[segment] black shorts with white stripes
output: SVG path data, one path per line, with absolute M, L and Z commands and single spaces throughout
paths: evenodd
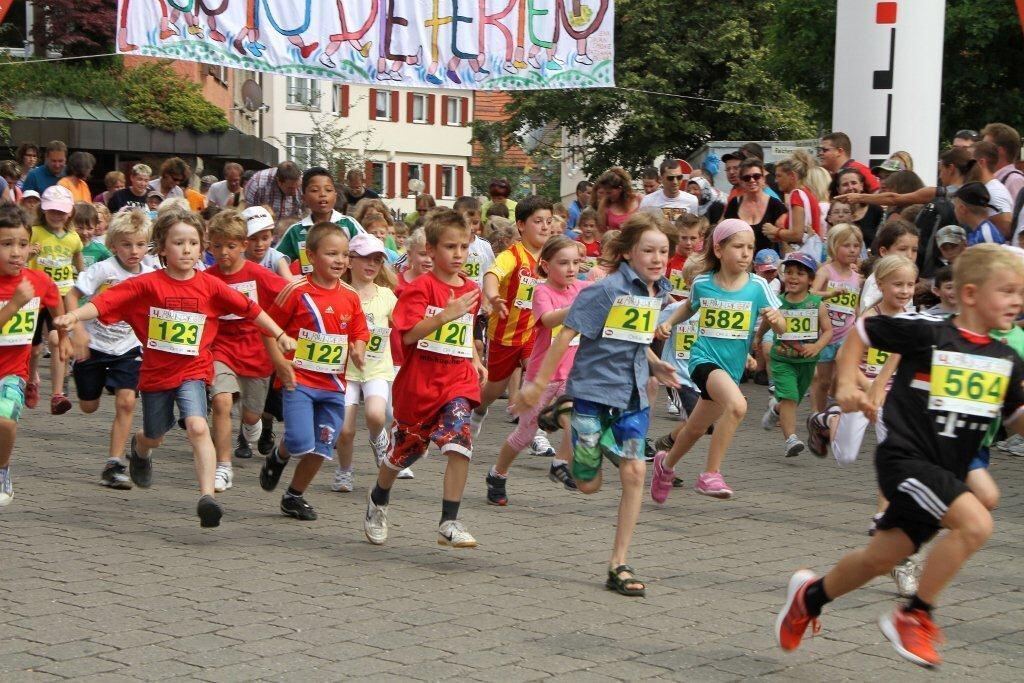
M 950 506 L 957 497 L 969 490 L 966 484 L 949 471 L 927 461 L 886 457 L 884 461 L 876 461 L 880 489 L 890 504 L 876 526 L 880 529 L 900 529 L 913 541 L 916 550 L 936 535 L 941 528 L 941 521 Z

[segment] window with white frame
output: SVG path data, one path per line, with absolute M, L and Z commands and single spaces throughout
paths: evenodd
M 343 84 L 336 83 L 332 85 L 331 112 L 335 114 L 343 115 L 347 113 L 343 111 L 344 98 L 343 93 Z
M 286 103 L 288 107 L 316 110 L 320 110 L 320 87 L 318 81 L 311 79 L 294 77 L 288 76 L 286 80 L 287 99 Z
M 427 95 L 423 94 L 412 94 L 412 112 L 411 117 L 413 123 L 421 124 L 428 123 L 429 118 L 428 105 L 429 101 Z
M 372 177 L 367 180 L 369 184 L 380 196 L 384 197 L 388 196 L 387 178 L 385 162 L 372 162 Z
M 462 106 L 465 98 L 459 97 L 447 97 L 447 112 L 446 119 L 447 125 L 454 126 L 458 126 L 463 124 L 462 117 Z
M 313 136 L 310 134 L 288 133 L 286 136 L 286 156 L 288 161 L 293 161 L 301 168 L 307 168 L 314 165 Z
M 441 195 L 443 199 L 455 198 L 457 194 L 457 178 L 458 168 L 455 166 L 443 165 L 441 172 Z
M 391 92 L 379 90 L 374 93 L 375 99 L 374 119 L 388 121 L 392 120 L 392 103 Z
M 418 163 L 410 163 L 407 165 L 408 173 L 408 181 L 417 180 L 417 179 L 425 182 L 423 165 Z M 407 192 L 409 196 L 413 196 L 417 193 L 411 191 Z

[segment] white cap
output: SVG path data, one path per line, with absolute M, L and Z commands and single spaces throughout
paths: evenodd
M 257 233 L 266 230 L 275 228 L 275 222 L 268 210 L 261 206 L 252 206 L 245 209 L 242 213 L 242 218 L 247 222 L 247 237 L 251 237 Z
M 364 257 L 379 253 L 386 256 L 387 252 L 384 244 L 380 239 L 373 235 L 366 233 L 359 233 L 351 238 L 349 246 L 350 254 L 354 254 Z
M 22 199 L 35 197 L 37 199 L 41 199 L 39 192 L 35 190 L 26 190 L 28 191 L 23 191 L 22 195 Z

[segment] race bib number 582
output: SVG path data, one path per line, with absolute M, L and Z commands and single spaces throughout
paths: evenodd
M 750 334 L 752 323 L 752 304 L 748 301 L 733 301 L 703 298 L 700 303 L 699 329 L 702 336 L 724 339 L 746 339 Z

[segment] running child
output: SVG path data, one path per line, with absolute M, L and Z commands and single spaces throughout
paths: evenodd
M 131 327 L 125 321 L 106 325 L 94 319 L 76 327 L 71 336 L 74 349 L 72 368 L 80 407 L 83 413 L 92 414 L 98 409 L 105 388 L 113 391 L 115 403 L 115 417 L 111 427 L 108 454 L 100 479 L 101 485 L 116 489 L 126 490 L 132 488 L 125 451 L 132 429 L 142 357 L 142 346 Z M 114 256 L 94 264 L 78 275 L 75 286 L 65 298 L 67 311 L 72 312 L 94 296 L 125 280 L 155 270 L 143 260 L 149 251 L 151 224 L 145 212 L 137 207 L 117 213 L 106 234 L 106 242 Z
M 685 264 L 696 248 L 701 239 L 701 229 L 707 222 L 706 218 L 690 213 L 683 213 L 673 220 L 677 233 L 677 239 L 675 251 L 669 260 L 667 274 L 669 280 L 672 285 L 672 296 L 675 300 L 679 301 L 690 298 L 687 283 L 683 276 L 683 271 Z
M 69 220 L 84 245 L 82 253 L 84 268 L 87 268 L 110 257 L 111 253 L 105 245 L 103 240 L 96 241 L 96 232 L 100 222 L 99 214 L 93 204 L 84 202 L 76 202 Z
M 317 512 L 304 498 L 304 494 L 325 460 L 331 460 L 344 417 L 347 361 L 351 358 L 356 368 L 362 368 L 370 333 L 356 292 L 340 279 L 349 265 L 350 240 L 346 230 L 330 221 L 315 224 L 305 237 L 306 258 L 312 268 L 309 274 L 292 281 L 280 294 L 270 310 L 271 317 L 298 340 L 296 348 L 286 351 L 286 357 L 267 346 L 284 390 L 282 396 L 285 430 L 281 442 L 266 458 L 260 472 L 260 486 L 268 492 L 276 488 L 285 467 L 292 456 L 300 459 L 288 488 L 281 498 L 280 508 L 283 513 L 303 521 L 317 520 Z
M 578 243 L 563 235 L 557 235 L 548 239 L 541 251 L 538 266 L 538 274 L 546 280 L 538 286 L 534 296 L 533 314 L 538 322 L 538 332 L 525 374 L 526 382 L 534 380 L 553 339 L 560 331 L 573 301 L 586 284 L 576 278 L 580 266 L 582 249 Z M 535 405 L 520 415 L 518 425 L 502 446 L 496 463 L 490 470 L 486 478 L 488 504 L 503 506 L 508 502 L 506 487 L 509 470 L 519 453 L 534 440 L 538 426 L 538 415 L 543 408 L 565 393 L 566 381 L 579 345 L 579 337 L 574 337 Z M 568 433 L 564 433 L 560 447 L 552 459 L 548 476 L 553 482 L 560 483 L 568 490 L 577 490 L 568 466 L 572 445 Z
M 271 246 L 273 242 L 275 223 L 274 219 L 269 210 L 262 206 L 249 207 L 242 211 L 241 216 L 246 222 L 247 228 L 247 236 L 245 250 L 245 258 L 267 269 L 288 280 L 293 277 L 289 267 L 290 259 L 278 250 Z
M 832 331 L 826 307 L 821 298 L 808 292 L 818 267 L 817 259 L 804 252 L 792 252 L 782 259 L 784 291 L 780 310 L 785 320 L 785 333 L 777 334 L 768 357 L 775 389 L 762 420 L 762 428 L 770 430 L 777 425 L 781 426 L 785 441 L 784 448 L 786 457 L 794 457 L 804 450 L 805 444 L 796 436 L 796 409 L 810 387 L 815 373 L 815 365 L 822 349 L 830 343 Z M 766 317 L 761 323 L 755 338 L 755 347 L 759 346 L 768 326 Z
M 176 424 L 175 407 L 184 424 L 190 441 L 201 496 L 196 508 L 202 527 L 217 527 L 224 512 L 214 496 L 215 452 L 207 421 L 207 387 L 213 380 L 212 344 L 219 328 L 219 316 L 231 313 L 253 321 L 284 349 L 293 349 L 295 343 L 252 301 L 215 278 L 194 269 L 203 252 L 203 221 L 197 213 L 171 210 L 160 215 L 153 227 L 153 247 L 166 268 L 125 280 L 99 294 L 81 308 L 53 321 L 57 329 L 70 330 L 82 322 L 98 318 L 104 325 L 125 321 L 145 348 L 139 378 L 143 409 L 143 427 L 131 440 L 128 474 L 135 485 L 147 489 L 152 483 L 152 451 L 161 445 L 165 434 Z
M 647 213 L 636 213 L 627 219 L 617 237 L 606 245 L 617 266 L 614 272 L 578 294 L 532 381 L 525 384 L 518 397 L 517 411 L 523 412 L 540 404 L 540 399 L 573 341 L 579 335 L 579 350 L 568 376 L 567 392 L 574 400 L 570 419 L 573 449 L 572 474 L 581 493 L 594 494 L 602 487 L 602 460 L 606 457 L 617 465 L 622 488 L 615 534 L 605 587 L 627 596 L 645 596 L 646 586 L 626 559 L 642 503 L 646 465 L 644 457 L 650 414 L 646 387 L 651 374 L 667 385 L 679 386 L 671 365 L 658 359 L 648 347 L 654 339 L 659 310 L 671 287 L 665 275 L 670 249 L 663 218 Z
M 308 260 L 305 247 L 307 234 L 314 225 L 323 222 L 330 222 L 342 228 L 350 238 L 364 229 L 352 218 L 333 209 L 337 199 L 337 193 L 330 170 L 320 167 L 313 167 L 303 172 L 301 185 L 303 203 L 310 212 L 305 218 L 289 227 L 277 245 L 277 249 L 292 261 L 292 271 L 296 274 L 306 275 L 312 271 L 312 265 Z
M 240 429 L 237 441 L 249 457 L 262 434 L 262 419 L 273 368 L 259 330 L 255 325 L 235 314 L 220 315 L 220 328 L 212 346 L 214 379 L 210 392 L 212 399 L 212 432 L 217 461 L 214 483 L 214 492 L 221 493 L 233 487 L 233 443 L 232 409 L 237 397 L 240 408 Z M 208 224 L 206 237 L 215 262 L 206 272 L 267 310 L 289 281 L 246 258 L 248 226 L 241 213 L 234 209 L 223 209 Z
M 746 413 L 746 401 L 738 386 L 744 370 L 755 366 L 755 361 L 748 353 L 758 317 L 763 315 L 777 334 L 785 332 L 785 321 L 778 309 L 781 303 L 764 278 L 749 273 L 754 250 L 754 233 L 750 225 L 739 219 L 724 219 L 715 229 L 704 253 L 705 271 L 694 280 L 689 301 L 677 310 L 669 320 L 659 326 L 659 336 L 666 339 L 673 326 L 698 314 L 698 337 L 691 350 L 690 377 L 701 393 L 701 398 L 670 450 L 655 455 L 650 495 L 657 503 L 665 503 L 671 490 L 675 476 L 674 466 L 714 424 L 704 472 L 697 477 L 694 488 L 699 494 L 726 499 L 734 494 L 724 480 L 720 468 L 736 430 Z
M 27 217 L 22 210 L 12 205 L 1 205 L 0 210 L 0 345 L 4 350 L 0 357 L 0 507 L 10 505 L 14 495 L 10 467 L 20 415 L 25 404 L 25 390 L 28 379 L 34 332 L 40 321 L 42 310 L 48 311 L 52 319 L 63 314 L 63 306 L 56 283 L 40 270 L 27 269 L 26 262 L 30 255 L 32 229 L 28 228 Z M 70 355 L 70 345 L 65 338 L 59 346 L 54 347 L 56 359 Z
M 438 544 L 459 548 L 475 547 L 477 542 L 458 517 L 472 455 L 471 410 L 480 400 L 480 384 L 488 377 L 472 343 L 473 317 L 479 305 L 480 289 L 462 273 L 473 236 L 461 215 L 451 210 L 440 210 L 431 214 L 424 229 L 433 268 L 403 289 L 392 315 L 394 327 L 403 338 L 404 360 L 393 387 L 395 427 L 391 450 L 379 469 L 376 483 L 369 494 L 363 530 L 369 542 L 382 545 L 389 535 L 387 512 L 392 487 L 400 471 L 408 467 L 425 454 L 430 443 L 434 443 L 447 458 L 438 535 Z
M 871 541 L 865 548 L 846 555 L 822 578 L 803 568 L 789 579 L 786 601 L 775 622 L 775 640 L 784 651 L 796 650 L 809 626 L 815 633 L 821 628 L 818 619 L 825 604 L 885 574 L 943 529 L 949 530 L 930 549 L 916 594 L 904 605 L 881 617 L 878 625 L 900 655 L 921 666 L 934 667 L 942 663 L 936 647 L 943 637 L 931 614 L 941 592 L 966 562 L 988 540 L 994 527 L 991 513 L 965 483 L 968 469 L 991 422 L 1002 413 L 1009 431 L 1020 433 L 1024 428 L 1020 419 L 1024 402 L 1024 363 L 1013 349 L 989 337 L 990 329 L 1010 330 L 1022 309 L 1024 268 L 1019 257 L 995 245 L 980 245 L 967 250 L 955 263 L 954 274 L 961 312 L 948 320 L 913 314 L 869 317 L 857 322 L 857 333 L 849 335 L 837 362 L 838 398 L 844 410 L 874 412 L 876 405 L 863 390 L 856 365 L 870 346 L 902 357 L 885 417 L 888 437 L 877 445 L 875 460 L 878 482 L 889 504 Z
M 830 342 L 820 353 L 811 390 L 811 410 L 817 412 L 825 410 L 833 383 L 836 355 L 846 336 L 853 327 L 859 310 L 860 295 L 863 279 L 856 267 L 863 248 L 863 238 L 858 227 L 850 223 L 841 223 L 831 227 L 826 240 L 828 260 L 818 271 L 811 289 L 811 294 L 820 296 L 825 302 L 833 334 Z

